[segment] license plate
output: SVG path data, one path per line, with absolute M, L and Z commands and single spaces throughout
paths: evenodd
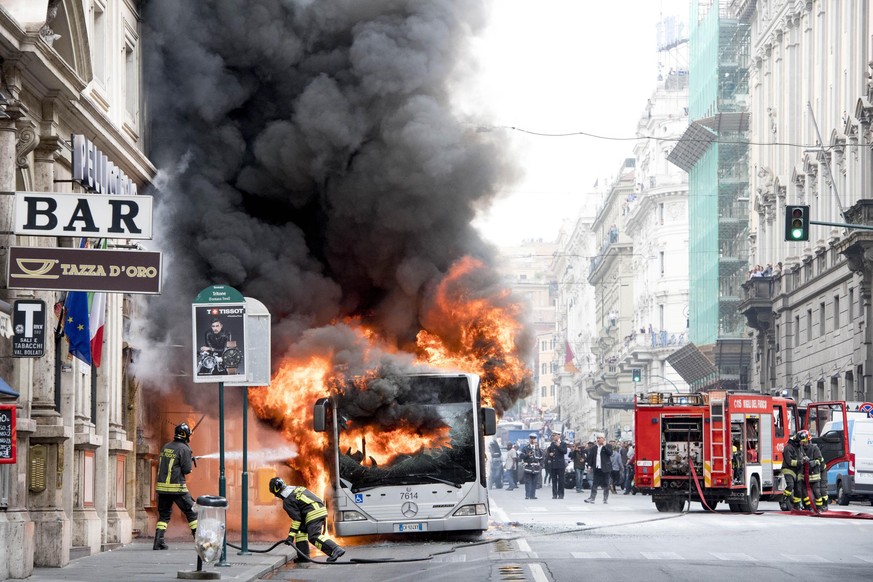
M 427 524 L 422 522 L 416 523 L 394 523 L 394 531 L 399 533 L 414 532 L 422 532 L 427 531 Z

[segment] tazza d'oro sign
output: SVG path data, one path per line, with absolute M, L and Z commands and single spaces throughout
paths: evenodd
M 114 292 L 148 294 L 159 294 L 161 290 L 162 270 L 162 257 L 161 252 L 68 248 L 9 247 L 7 271 L 8 289 L 31 289 Z

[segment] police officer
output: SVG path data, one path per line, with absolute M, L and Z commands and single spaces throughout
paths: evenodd
M 782 510 L 801 509 L 801 500 L 802 484 L 800 480 L 803 474 L 804 455 L 801 444 L 804 439 L 808 442 L 810 434 L 805 430 L 801 430 L 790 437 L 783 450 L 783 459 L 781 471 L 785 481 L 785 487 L 783 493 L 783 500 L 779 503 Z
M 536 433 L 530 433 L 529 438 L 529 443 L 522 448 L 520 454 L 524 467 L 525 499 L 537 499 L 536 492 L 538 480 L 542 473 L 543 460 L 544 456 L 543 450 L 538 446 L 538 438 Z
M 825 465 L 825 461 L 819 447 L 809 439 L 805 443 L 801 443 L 804 455 L 808 458 L 809 476 L 809 490 L 804 497 L 804 505 L 809 506 L 814 503 L 817 511 L 827 511 L 827 495 L 822 476 Z
M 275 496 L 283 500 L 283 508 L 291 519 L 292 523 L 286 541 L 286 545 L 294 545 L 302 559 L 309 560 L 309 541 L 328 556 L 326 561 L 334 562 L 345 553 L 345 550 L 323 533 L 327 515 L 327 511 L 322 500 L 303 486 L 288 486 L 280 477 L 273 477 L 269 483 L 269 490 Z
M 189 443 L 192 431 L 185 422 L 175 427 L 174 434 L 174 440 L 164 445 L 160 455 L 157 476 L 156 490 L 158 499 L 158 518 L 153 546 L 153 550 L 165 550 L 169 548 L 164 541 L 164 535 L 171 517 L 173 504 L 178 506 L 186 516 L 192 535 L 196 533 L 197 523 L 197 514 L 193 509 L 194 501 L 188 490 L 185 479 L 187 474 L 191 472 L 193 464 L 193 456 Z

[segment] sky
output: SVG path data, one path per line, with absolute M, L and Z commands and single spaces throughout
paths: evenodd
M 486 239 L 500 246 L 514 245 L 525 239 L 555 240 L 563 221 L 577 217 L 583 205 L 583 193 L 591 193 L 598 178 L 601 185 L 615 175 L 625 158 L 633 157 L 634 141 L 610 140 L 578 135 L 563 137 L 537 136 L 527 132 L 554 134 L 582 132 L 615 138 L 634 138 L 638 122 L 657 81 L 656 23 L 664 16 L 677 16 L 687 23 L 689 0 L 611 0 L 603 2 L 588 0 L 495 0 L 487 29 L 477 42 L 475 57 L 481 68 L 470 94 L 487 113 L 482 126 L 504 134 L 511 145 L 524 176 L 503 191 L 499 200 L 478 217 L 475 224 Z

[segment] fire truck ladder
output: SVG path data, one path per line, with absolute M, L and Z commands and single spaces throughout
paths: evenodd
M 711 466 L 709 472 L 704 465 L 704 481 L 707 486 L 711 485 L 711 475 L 713 472 L 722 473 L 727 471 L 726 465 L 726 461 L 728 450 L 730 443 L 725 441 L 726 437 L 724 414 L 724 400 L 720 399 L 712 399 L 710 402 L 710 452 Z

